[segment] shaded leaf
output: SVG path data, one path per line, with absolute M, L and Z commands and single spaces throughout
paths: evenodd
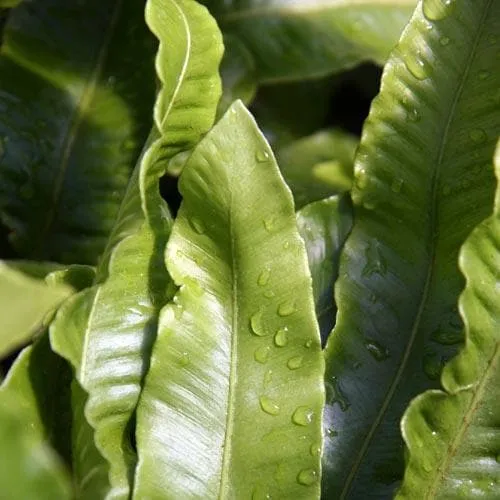
M 309 204 L 297 212 L 297 225 L 300 234 L 305 243 L 312 280 L 316 314 L 320 328 L 321 337 L 324 344 L 335 323 L 336 309 L 334 301 L 334 284 L 338 275 L 340 253 L 352 226 L 351 202 L 346 197 L 332 196 L 332 197 Z
M 8 499 L 39 500 L 70 499 L 70 487 L 68 479 L 56 456 L 36 431 L 32 430 L 30 424 L 30 415 L 19 405 L 14 395 L 9 395 L 0 406 L 0 480 L 2 487 L 2 497 Z
M 154 40 L 143 22 L 144 1 L 128 2 L 121 0 L 91 0 L 83 2 L 68 2 L 64 0 L 46 0 L 23 3 L 11 13 L 5 28 L 0 58 L 0 143 L 1 147 L 0 192 L 0 207 L 3 222 L 11 229 L 11 240 L 22 256 L 38 260 L 51 260 L 68 263 L 95 263 L 105 244 L 116 217 L 131 172 L 150 127 L 155 88 L 153 58 L 155 49 Z
M 167 247 L 167 267 L 180 290 L 161 312 L 158 337 L 138 409 L 137 441 L 139 458 L 135 487 L 136 498 L 270 498 L 313 498 L 319 494 L 323 362 L 309 274 L 303 243 L 297 231 L 291 195 L 284 184 L 269 147 L 242 103 L 235 103 L 193 152 L 181 177 L 182 204 Z
M 294 142 L 282 148 L 277 151 L 277 158 L 280 169 L 286 181 L 293 193 L 296 207 L 299 208 L 311 202 L 320 200 L 333 194 L 338 194 L 350 190 L 352 183 L 354 154 L 359 140 L 351 135 L 339 130 L 325 130 Z
M 215 23 L 204 7 L 190 1 L 180 0 L 150 0 L 147 5 L 146 21 L 160 42 L 156 65 L 159 78 L 163 84 L 155 106 L 155 127 L 129 185 L 118 219 L 98 268 L 96 286 L 75 297 L 59 314 L 52 328 L 51 337 L 54 349 L 70 361 L 75 368 L 78 381 L 89 396 L 84 413 L 94 430 L 97 447 L 110 464 L 110 497 L 127 498 L 137 459 L 130 440 L 130 425 L 141 389 L 142 379 L 149 366 L 150 348 L 155 338 L 158 311 L 175 291 L 164 264 L 164 249 L 170 232 L 171 216 L 158 191 L 158 178 L 165 172 L 170 158 L 182 151 L 193 147 L 213 123 L 221 89 L 217 70 L 222 54 L 222 40 Z M 82 468 L 82 475 L 90 473 Z
M 465 324 L 466 345 L 459 355 L 447 364 L 443 371 L 442 381 L 445 391 L 428 391 L 412 401 L 402 420 L 402 430 L 409 452 L 404 482 L 396 498 L 403 499 L 457 498 L 500 498 L 500 383 L 500 184 L 498 185 L 494 214 L 473 231 L 462 248 L 460 254 L 460 267 L 466 279 L 467 285 L 460 299 L 460 311 Z M 497 177 L 500 182 L 500 141 L 496 151 L 496 165 Z
M 500 48 L 500 3 L 489 0 L 420 3 L 384 71 L 380 93 L 373 103 L 355 162 L 355 186 L 352 193 L 355 209 L 353 229 L 343 250 L 335 295 L 338 311 L 336 325 L 327 345 L 327 390 L 324 494 L 326 498 L 388 498 L 403 475 L 403 444 L 399 431 L 399 421 L 410 400 L 424 390 L 437 387 L 443 363 L 454 354 L 461 339 L 462 324 L 455 305 L 464 282 L 457 265 L 459 249 L 472 229 L 489 214 L 494 190 L 491 157 L 500 128 L 497 99 L 500 78 L 495 58 Z
M 8 266 L 5 261 L 0 261 L 0 302 L 2 309 L 0 327 L 0 356 L 3 356 L 16 347 L 29 340 L 41 326 L 46 315 L 56 308 L 62 301 L 72 293 L 72 287 L 62 284 L 47 285 L 44 281 L 33 278 Z
M 383 63 L 398 39 L 416 4 L 416 0 L 403 0 L 392 2 L 376 0 L 368 1 L 348 0 L 344 1 L 330 0 L 204 0 L 219 23 L 224 34 L 231 34 L 239 37 L 254 57 L 259 81 L 268 82 L 314 78 L 341 71 L 367 60 Z

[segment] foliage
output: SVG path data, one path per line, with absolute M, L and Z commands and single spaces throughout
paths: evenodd
M 500 4 L 492 0 L 311 1 L 307 0 L 164 0 L 46 1 L 0 2 L 5 20 L 0 57 L 0 258 L 0 353 L 4 378 L 0 386 L 0 442 L 2 498 L 158 499 L 303 498 L 347 499 L 500 498 L 500 337 L 500 68 Z M 379 89 L 367 116 L 354 110 L 378 83 L 373 67 L 350 68 L 366 61 L 384 66 Z M 340 105 L 351 115 L 349 122 L 341 120 Z M 357 90 L 345 100 L 345 88 Z

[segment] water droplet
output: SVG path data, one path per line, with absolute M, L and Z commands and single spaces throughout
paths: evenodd
M 368 182 L 368 178 L 367 174 L 366 169 L 361 167 L 361 168 L 356 167 L 355 172 L 355 183 L 356 185 L 359 189 L 363 189 L 367 186 Z
M 301 367 L 303 362 L 303 357 L 301 356 L 297 356 L 290 358 L 287 363 L 287 367 L 291 370 L 295 370 Z
M 265 291 L 263 295 L 265 296 L 263 297 L 269 298 L 273 298 L 275 295 L 274 291 L 270 290 L 266 291 Z
M 180 355 L 179 360 L 179 364 L 182 366 L 187 366 L 190 362 L 190 358 L 189 353 L 185 352 L 184 352 Z
M 299 484 L 307 486 L 310 486 L 316 483 L 318 479 L 318 474 L 316 470 L 312 469 L 305 469 L 301 471 L 300 471 L 297 477 L 297 480 Z
M 419 122 L 421 118 L 420 112 L 416 109 L 411 109 L 413 110 L 409 110 L 407 114 L 407 120 L 414 123 Z
M 257 282 L 259 286 L 263 286 L 267 285 L 268 282 L 270 277 L 270 269 L 268 268 L 266 268 L 259 274 Z
M 424 0 L 423 5 L 423 12 L 426 18 L 432 21 L 438 21 L 443 19 L 449 15 L 454 10 L 455 0 Z
M 288 249 L 290 246 L 290 242 L 286 241 L 283 245 L 284 250 L 285 249 Z
M 310 452 L 311 456 L 316 457 L 320 455 L 321 451 L 321 444 L 319 443 L 312 443 L 310 447 Z
M 304 344 L 304 345 L 306 348 L 310 348 L 311 347 L 313 342 L 311 341 L 313 340 L 308 339 L 310 340 L 307 340 Z
M 178 320 L 180 320 L 183 314 L 183 307 L 180 305 L 177 304 L 173 306 L 174 312 L 174 317 Z
M 385 275 L 387 271 L 387 264 L 385 259 L 381 253 L 377 243 L 372 242 L 365 248 L 366 263 L 363 269 L 362 274 L 364 276 L 370 276 L 375 273 L 377 273 L 381 275 Z
M 383 361 L 389 357 L 389 350 L 376 341 L 375 340 L 367 339 L 364 343 L 365 347 L 375 360 L 379 361 Z
M 296 424 L 296 425 L 305 426 L 309 425 L 313 420 L 314 418 L 314 411 L 310 408 L 306 406 L 299 406 L 294 412 L 292 416 L 292 422 Z
M 273 372 L 272 370 L 268 370 L 264 376 L 263 382 L 264 386 L 265 387 L 266 387 L 271 383 L 273 376 Z
M 191 226 L 195 231 L 196 233 L 200 234 L 200 235 L 205 233 L 205 230 L 203 222 L 197 217 L 192 217 L 189 221 Z
M 256 486 L 253 491 L 252 494 L 252 500 L 271 500 L 272 498 L 270 494 L 267 490 L 267 489 L 261 486 Z
M 279 347 L 283 347 L 287 345 L 288 341 L 288 327 L 284 327 L 279 329 L 276 333 L 274 337 L 274 341 L 275 345 Z
M 428 461 L 429 460 L 424 458 L 423 461 L 423 468 L 426 473 L 430 473 L 433 469 L 432 464 Z
M 391 190 L 395 193 L 400 193 L 404 182 L 402 179 L 398 178 L 395 179 L 394 178 L 391 184 Z
M 377 205 L 375 201 L 375 200 L 366 197 L 362 200 L 362 204 L 365 209 L 369 210 L 373 210 L 375 209 Z
M 269 346 L 262 346 L 255 350 L 254 355 L 254 360 L 258 362 L 264 364 L 268 361 L 269 355 L 271 350 Z
M 272 216 L 273 217 L 269 217 L 263 220 L 263 224 L 265 228 L 268 232 L 271 232 L 273 230 L 275 223 L 276 219 Z
M 250 324 L 251 330 L 255 335 L 260 336 L 265 336 L 266 332 L 262 324 L 262 316 L 263 312 L 262 309 L 258 309 L 260 310 L 258 311 L 251 316 L 250 320 Z
M 418 50 L 413 49 L 415 48 L 407 48 L 404 54 L 404 61 L 406 66 L 408 70 L 415 78 L 419 80 L 423 80 L 429 77 L 431 73 L 431 67 L 428 62 L 424 59 L 422 53 Z
M 261 396 L 259 399 L 260 405 L 262 409 L 262 410 L 270 415 L 275 416 L 279 414 L 280 412 L 280 408 L 278 404 L 273 400 L 270 398 L 266 396 Z
M 490 72 L 485 70 L 481 71 L 480 71 L 478 75 L 479 80 L 485 80 L 490 77 Z
M 267 151 L 263 150 L 264 151 L 258 151 L 255 156 L 257 162 L 262 163 L 269 161 L 270 157 L 269 153 Z
M 487 136 L 484 130 L 477 128 L 470 131 L 469 134 L 470 139 L 475 143 L 479 144 L 485 142 L 487 138 Z
M 443 36 L 441 38 L 440 36 L 439 43 L 443 46 L 447 46 L 450 42 L 450 41 L 449 37 Z
M 330 427 L 326 429 L 326 433 L 330 438 L 338 436 L 338 432 L 332 427 Z
M 464 336 L 462 330 L 445 329 L 439 328 L 431 334 L 431 339 L 434 341 L 443 345 L 455 345 L 460 343 L 464 340 Z
M 426 354 L 423 359 L 423 369 L 425 373 L 430 380 L 435 380 L 439 379 L 441 372 L 442 366 L 441 359 L 437 355 L 433 354 Z
M 296 310 L 295 302 L 291 301 L 285 301 L 278 306 L 278 314 L 279 316 L 284 317 L 288 316 L 296 312 L 297 308 Z

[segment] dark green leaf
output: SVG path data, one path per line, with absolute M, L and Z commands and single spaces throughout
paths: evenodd
M 68 263 L 95 263 L 113 226 L 131 171 L 150 127 L 155 88 L 153 61 L 154 41 L 143 22 L 144 1 L 104 0 L 90 0 L 83 2 L 60 0 L 26 1 L 12 12 L 6 25 L 0 59 L 0 141 L 1 151 L 0 188 L 0 209 L 4 222 L 11 230 L 11 239 L 21 255 L 38 260 L 51 260 Z
M 269 147 L 249 114 L 241 103 L 235 103 L 193 152 L 181 176 L 182 204 L 167 247 L 167 268 L 180 289 L 173 301 L 161 311 L 158 337 L 137 414 L 137 440 L 139 459 L 135 487 L 136 498 L 316 498 L 319 494 L 323 362 L 305 249 L 296 227 L 292 198 L 282 179 Z
M 355 162 L 354 215 L 355 224 L 343 250 L 335 297 L 338 308 L 337 323 L 327 345 L 327 391 L 324 498 L 389 498 L 403 474 L 403 444 L 399 430 L 399 421 L 410 400 L 424 390 L 438 386 L 442 364 L 456 352 L 456 343 L 461 341 L 462 324 L 455 305 L 464 282 L 457 265 L 459 249 L 472 229 L 490 213 L 494 187 L 491 159 L 496 139 L 500 133 L 498 114 L 500 74 L 497 70 L 500 47 L 500 3 L 493 0 L 442 2 L 427 0 L 419 4 L 384 72 L 380 93 L 373 103 Z

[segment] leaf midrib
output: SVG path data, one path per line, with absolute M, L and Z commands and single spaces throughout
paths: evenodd
M 110 21 L 103 40 L 103 43 L 97 55 L 94 68 L 89 77 L 82 93 L 78 104 L 75 109 L 68 132 L 64 140 L 60 165 L 58 174 L 55 180 L 52 201 L 50 206 L 45 224 L 40 234 L 38 244 L 35 246 L 34 255 L 41 255 L 44 247 L 47 241 L 47 237 L 54 223 L 56 215 L 56 210 L 59 205 L 61 197 L 63 184 L 68 168 L 73 146 L 76 140 L 80 127 L 89 108 L 93 98 L 107 58 L 112 36 L 117 24 L 120 12 L 123 4 L 123 0 L 116 0 Z
M 326 10 L 331 10 L 343 8 L 362 7 L 378 7 L 382 6 L 393 7 L 414 7 L 416 3 L 415 0 L 337 0 L 320 1 L 313 3 L 312 1 L 299 3 L 295 5 L 275 6 L 251 8 L 234 11 L 217 16 L 220 23 L 226 23 L 259 17 L 273 16 L 286 17 L 290 17 L 312 15 L 320 13 Z
M 452 103 L 443 132 L 443 139 L 437 155 L 432 183 L 431 197 L 432 198 L 430 224 L 431 244 L 428 268 L 423 288 L 422 295 L 408 343 L 392 384 L 389 389 L 379 412 L 363 443 L 359 453 L 347 478 L 339 500 L 344 500 L 352 485 L 353 481 L 377 429 L 381 423 L 399 384 L 403 373 L 406 368 L 420 326 L 427 301 L 435 265 L 437 232 L 437 194 L 441 167 L 448 136 L 455 110 L 464 88 L 481 35 L 488 10 L 493 0 L 489 0 L 484 12 L 483 16 L 463 72 Z
M 477 388 L 466 412 L 462 419 L 462 422 L 455 438 L 449 446 L 445 456 L 442 461 L 442 465 L 437 468 L 437 473 L 434 478 L 426 495 L 424 500 L 430 500 L 437 498 L 436 493 L 439 484 L 446 479 L 445 476 L 451 464 L 451 460 L 456 454 L 463 438 L 469 427 L 473 417 L 479 407 L 478 403 L 484 394 L 486 385 L 490 377 L 491 371 L 493 371 L 500 356 L 500 343 L 497 342 L 492 356 L 484 373 L 480 378 Z

